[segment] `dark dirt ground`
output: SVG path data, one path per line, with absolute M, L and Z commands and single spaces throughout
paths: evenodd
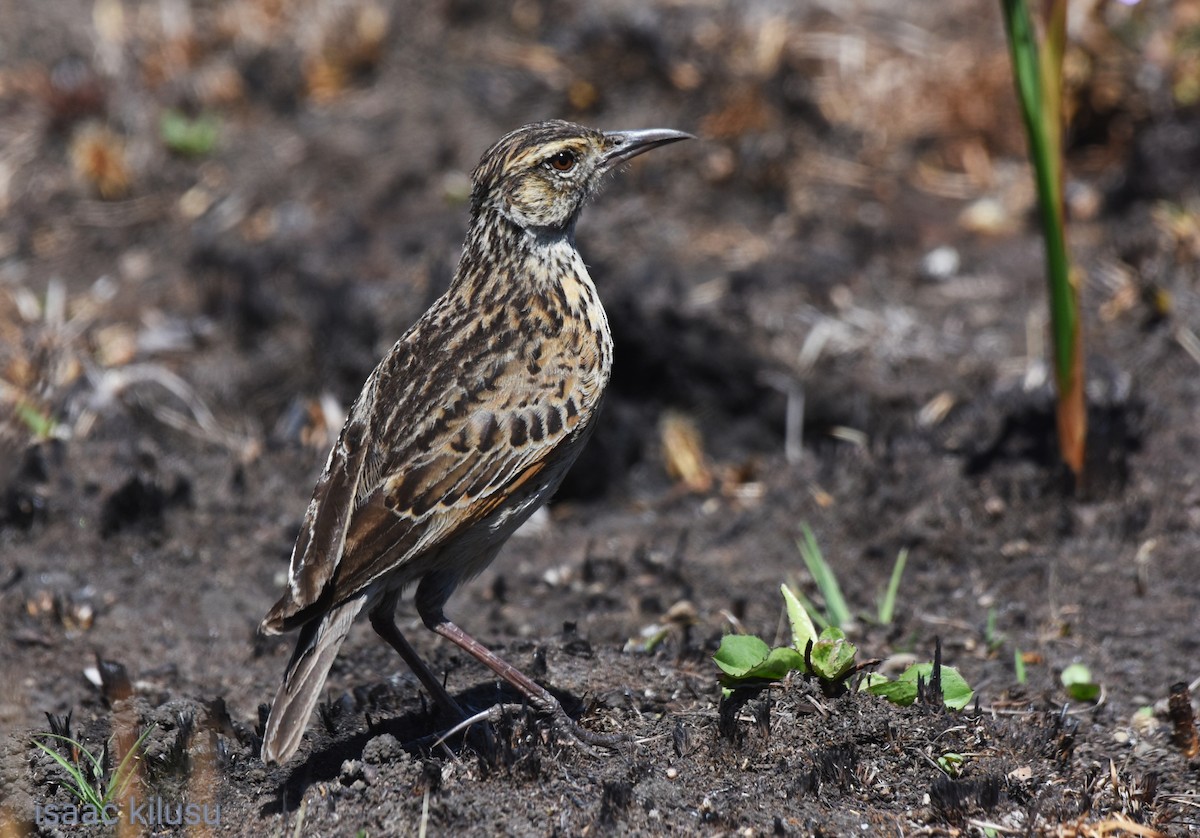
M 1093 460 L 1078 492 L 1056 460 L 1047 370 L 1041 247 L 996 3 L 560 2 L 163 2 L 0 2 L 0 463 L 0 836 L 111 833 L 37 822 L 38 807 L 72 802 L 62 771 L 31 743 L 53 714 L 92 751 L 148 728 L 139 794 L 221 808 L 217 835 L 467 834 L 1172 835 L 1200 833 L 1200 763 L 1176 746 L 1163 708 L 1171 685 L 1200 675 L 1200 432 L 1194 414 L 1200 391 L 1200 126 L 1196 2 L 1079 4 L 1071 56 L 1070 238 L 1084 274 Z M 260 714 L 280 678 L 292 639 L 257 639 L 256 625 L 280 591 L 292 540 L 338 420 L 378 357 L 448 283 L 465 225 L 466 175 L 492 139 L 521 123 L 554 115 L 609 128 L 676 127 L 699 138 L 637 160 L 586 213 L 578 235 L 616 330 L 618 364 L 600 432 L 549 511 L 514 538 L 492 569 L 450 601 L 449 615 L 566 698 L 589 729 L 635 736 L 626 754 L 590 756 L 522 715 L 503 719 L 494 760 L 404 746 L 442 728 L 398 658 L 358 625 L 327 682 L 329 701 L 292 764 L 266 769 L 256 756 Z M 894 624 L 851 629 L 864 657 L 929 660 L 937 644 L 977 691 L 977 711 L 900 708 L 858 693 L 829 700 L 798 678 L 721 715 L 712 652 L 733 625 L 775 639 L 786 578 L 818 600 L 794 541 L 807 521 L 856 609 L 870 614 L 900 548 L 911 550 Z M 499 697 L 484 671 L 422 630 L 408 607 L 399 621 L 463 702 L 482 709 Z M 170 111 L 214 119 L 216 145 L 169 150 L 159 121 Z M 1079 660 L 1104 688 L 1097 704 L 1069 701 L 1058 675 Z M 658 624 L 667 638 L 649 654 L 626 642 Z M 957 779 L 936 764 L 948 752 L 964 757 Z M 122 826 L 120 834 L 183 832 L 182 828 Z

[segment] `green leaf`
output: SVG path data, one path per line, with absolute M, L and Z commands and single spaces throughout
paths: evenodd
M 802 654 L 810 641 L 815 643 L 817 639 L 817 633 L 808 612 L 800 600 L 785 582 L 780 588 L 785 601 L 792 637 L 792 646 Z
M 722 685 L 728 687 L 747 687 L 762 686 L 781 680 L 791 671 L 803 671 L 803 656 L 795 650 L 787 647 L 771 649 L 760 638 L 746 635 L 725 635 L 714 659 L 722 673 L 719 680 Z
M 953 752 L 948 752 L 938 757 L 937 762 L 940 769 L 950 778 L 956 778 L 960 776 L 965 759 L 961 754 Z
M 196 157 L 210 153 L 216 145 L 219 132 L 219 123 L 216 117 L 208 114 L 190 118 L 177 110 L 172 109 L 164 112 L 160 121 L 160 134 L 165 145 L 173 152 L 187 156 Z
M 903 681 L 898 679 L 894 681 L 889 680 L 883 676 L 877 675 L 873 677 L 884 679 L 880 682 L 870 683 L 866 688 L 869 693 L 882 697 L 899 706 L 909 706 L 915 701 L 917 693 L 915 682 Z
M 73 787 L 69 789 L 80 803 L 100 809 L 119 796 L 123 796 L 135 776 L 134 769 L 136 761 L 140 759 L 139 752 L 156 725 L 150 724 L 131 747 L 113 773 L 109 783 L 107 793 L 101 794 L 99 790 L 104 778 L 103 757 L 99 758 L 89 751 L 79 742 L 68 737 L 52 733 L 39 733 L 33 735 L 66 742 L 86 759 L 94 781 L 89 781 L 85 774 L 85 768 L 77 763 L 73 763 L 43 743 L 35 740 L 34 744 L 58 763 L 70 778 Z
M 151 723 L 130 748 L 115 770 L 105 799 L 106 803 L 118 796 L 123 797 L 129 785 L 136 775 L 134 771 L 137 762 L 141 758 L 139 754 L 146 740 L 156 725 Z
M 963 677 L 955 668 L 943 665 L 941 668 L 942 694 L 945 706 L 951 709 L 958 710 L 962 709 L 968 705 L 974 697 L 974 692 Z
M 881 696 L 901 706 L 910 706 L 917 699 L 917 683 L 919 678 L 928 684 L 934 666 L 929 662 L 911 665 L 894 681 L 867 686 L 868 692 Z M 968 705 L 974 694 L 959 672 L 952 667 L 943 665 L 941 668 L 942 696 L 945 707 L 958 710 Z
M 780 680 L 792 671 L 803 671 L 804 667 L 803 655 L 789 647 L 779 647 L 771 650 L 767 658 L 762 663 L 748 671 L 744 677 L 772 681 Z
M 991 607 L 988 611 L 984 633 L 984 639 L 989 651 L 995 651 L 1005 642 L 1006 638 L 1004 634 L 998 631 L 997 627 L 998 613 L 996 607 Z
M 52 436 L 55 428 L 55 422 L 51 417 L 25 402 L 21 402 L 16 405 L 16 413 L 34 436 L 39 439 L 47 439 Z
M 714 657 L 715 664 L 727 674 L 736 677 L 742 675 L 766 659 L 770 651 L 768 645 L 755 635 L 736 635 L 730 634 L 723 637 L 719 648 Z
M 728 687 L 752 687 L 763 686 L 780 681 L 791 671 L 803 671 L 803 658 L 799 653 L 789 647 L 780 647 L 771 650 L 767 657 L 757 665 L 749 669 L 739 676 L 725 675 L 720 678 L 721 683 Z
M 822 629 L 830 626 L 831 622 L 827 617 L 827 615 L 822 613 L 810 599 L 801 592 L 795 592 L 797 597 L 811 619 L 814 625 Z
M 1074 700 L 1092 702 L 1098 699 L 1101 691 L 1100 686 L 1094 680 L 1088 667 L 1080 662 L 1068 666 L 1064 669 L 1060 677 L 1067 694 Z
M 834 682 L 842 680 L 854 667 L 857 648 L 847 640 L 844 632 L 833 626 L 824 630 L 813 647 L 810 656 L 814 674 L 823 681 Z

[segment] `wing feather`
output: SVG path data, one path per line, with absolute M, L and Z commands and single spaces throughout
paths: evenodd
M 326 589 L 336 570 L 336 562 L 325 561 L 325 557 L 341 555 L 363 481 L 363 473 L 370 454 L 370 411 L 358 410 L 359 404 L 370 401 L 373 392 L 373 378 L 368 383 L 343 427 L 338 440 L 332 448 L 325 468 L 316 485 L 292 552 L 288 588 L 263 621 L 262 628 L 270 634 L 286 631 L 308 620 L 308 610 L 323 602 Z
M 556 485 L 569 463 L 560 463 L 556 449 L 576 453 L 579 447 L 562 444 L 585 432 L 605 382 L 582 373 L 566 359 L 539 365 L 535 374 L 526 359 L 514 353 L 500 358 L 473 345 L 486 337 L 472 332 L 462 337 L 464 352 L 433 344 L 432 335 L 446 334 L 437 305 L 397 343 L 372 374 L 354 406 L 313 495 L 293 553 L 290 586 L 262 624 L 267 631 L 285 631 L 307 621 L 315 613 L 358 594 L 384 576 L 410 565 L 411 581 L 427 570 L 417 560 L 502 510 L 512 495 L 546 489 L 546 480 Z

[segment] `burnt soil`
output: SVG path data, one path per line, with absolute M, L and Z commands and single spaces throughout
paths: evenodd
M 106 764 L 145 729 L 136 795 L 221 809 L 210 834 L 783 834 L 1189 834 L 1200 831 L 1200 770 L 1165 711 L 1170 688 L 1200 675 L 1200 432 L 1195 413 L 1200 393 L 1200 112 L 1185 99 L 1195 65 L 1195 3 L 1102 6 L 1072 37 L 1068 200 L 1072 249 L 1082 272 L 1090 430 L 1087 476 L 1077 485 L 1057 458 L 1040 237 L 997 4 L 552 3 L 404 2 L 188 4 L 54 1 L 4 5 L 0 41 L 0 419 L 0 835 L 112 833 L 48 822 L 74 801 L 62 768 L 34 745 L 36 733 L 65 730 Z M 281 591 L 292 541 L 341 415 L 377 359 L 448 284 L 465 227 L 467 175 L 484 148 L 511 127 L 555 115 L 606 128 L 675 127 L 698 137 L 639 159 L 586 212 L 577 236 L 613 322 L 618 362 L 599 432 L 557 497 L 448 608 L 449 616 L 553 690 L 587 730 L 631 736 L 621 751 L 589 753 L 520 708 L 497 720 L 494 752 L 427 744 L 446 725 L 394 653 L 361 624 L 346 642 L 297 758 L 268 768 L 257 757 L 262 715 L 290 652 L 291 638 L 259 638 L 256 625 Z M 781 581 L 823 603 L 796 546 L 809 524 L 856 614 L 849 637 L 888 674 L 940 653 L 977 691 L 966 710 L 893 705 L 862 692 L 829 697 L 800 676 L 723 703 L 711 655 L 730 630 L 783 638 Z M 407 603 L 398 622 L 456 697 L 473 710 L 515 700 L 480 667 L 424 631 Z M 900 550 L 910 552 L 892 623 L 870 619 Z M 1095 702 L 1069 697 L 1059 674 L 1082 661 L 1103 690 Z M 125 824 L 120 834 L 183 832 L 182 826 Z

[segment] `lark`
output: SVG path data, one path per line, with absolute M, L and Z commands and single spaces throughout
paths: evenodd
M 691 136 L 674 130 L 598 131 L 562 120 L 525 125 L 499 139 L 474 169 L 470 224 L 458 267 L 447 292 L 399 339 L 364 383 L 317 484 L 292 554 L 288 587 L 261 624 L 266 635 L 298 630 L 300 634 L 268 716 L 261 753 L 265 763 L 283 763 L 295 753 L 331 666 L 356 617 L 365 610 L 375 631 L 398 652 L 438 705 L 458 722 L 464 713 L 395 625 L 395 609 L 402 594 L 413 585 L 416 611 L 427 628 L 454 643 L 512 685 L 536 709 L 571 727 L 575 725 L 552 694 L 450 621 L 442 610 L 454 590 L 487 567 L 513 532 L 551 496 L 591 435 L 611 370 L 613 345 L 606 315 L 573 236 L 583 206 L 615 167 L 644 152 Z

